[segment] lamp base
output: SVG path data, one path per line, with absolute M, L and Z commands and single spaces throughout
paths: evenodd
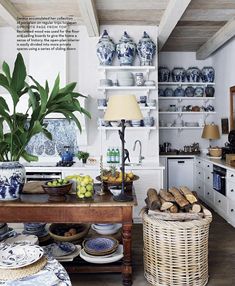
M 124 202 L 133 201 L 133 197 L 131 196 L 126 195 L 125 193 L 121 193 L 121 194 L 117 196 L 113 196 L 113 198 L 115 201 Z

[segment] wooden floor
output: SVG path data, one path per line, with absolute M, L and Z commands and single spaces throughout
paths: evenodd
M 235 286 L 235 229 L 216 214 L 213 214 L 213 221 L 211 224 L 209 242 L 209 281 L 208 286 Z M 144 286 L 151 285 L 144 279 L 144 274 L 142 258 L 143 257 L 142 250 L 143 245 L 142 236 L 142 225 L 134 225 L 133 232 L 133 266 L 134 270 L 133 285 L 136 286 Z M 73 286 L 114 286 L 121 285 L 121 274 L 74 274 L 70 275 Z

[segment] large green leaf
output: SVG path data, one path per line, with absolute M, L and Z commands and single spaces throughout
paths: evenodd
M 4 118 L 2 117 L 0 117 L 0 143 L 1 141 L 0 145 L 1 145 L 4 138 L 3 126 Z
M 28 153 L 24 150 L 21 154 L 21 158 L 22 156 L 27 162 L 34 161 L 38 161 L 38 157 Z
M 46 128 L 42 128 L 43 134 L 50 140 L 52 140 L 52 135 Z
M 42 126 L 38 120 L 36 121 L 35 121 L 33 126 L 29 132 L 28 139 L 32 138 L 32 137 L 38 133 L 42 132 L 43 131 Z
M 11 77 L 9 65 L 4 61 L 2 65 L 2 69 L 5 74 L 7 78 L 9 86 L 11 83 Z
M 52 91 L 50 95 L 50 101 L 54 99 L 53 98 L 58 94 L 59 91 L 60 79 L 59 73 L 54 83 L 54 85 Z
M 26 69 L 24 61 L 22 56 L 21 53 L 18 53 L 17 56 L 15 63 L 13 72 L 12 77 L 11 85 L 10 85 L 12 89 L 14 89 L 17 93 L 21 91 L 24 87 L 25 85 L 26 73 Z
M 58 93 L 65 93 L 66 94 L 73 91 L 76 86 L 76 82 L 72 82 L 72 83 L 67 84 L 64 88 L 60 89 Z
M 0 96 L 0 108 L 5 110 L 9 111 L 9 108 L 4 98 Z
M 17 93 L 14 89 L 9 86 L 8 82 L 7 77 L 0 73 L 0 86 L 3 86 L 11 95 L 14 105 L 15 107 L 18 102 L 19 100 L 19 97 Z

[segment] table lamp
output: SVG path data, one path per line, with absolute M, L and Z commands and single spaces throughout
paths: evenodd
M 220 137 L 219 129 L 218 125 L 216 125 L 212 123 L 213 124 L 205 124 L 203 130 L 201 138 L 202 136 L 202 138 L 209 139 L 209 149 L 211 146 L 211 140 L 219 139 Z
M 124 178 L 125 170 L 124 154 L 125 136 L 125 120 L 141 120 L 143 117 L 136 99 L 135 95 L 111 95 L 109 99 L 106 111 L 104 116 L 104 120 L 111 121 L 121 121 L 121 130 L 119 130 L 119 134 L 122 145 L 121 152 L 121 160 L 122 182 L 122 187 L 120 195 L 113 198 L 117 201 L 132 201 L 134 197 L 128 196 L 125 192 L 125 176 Z

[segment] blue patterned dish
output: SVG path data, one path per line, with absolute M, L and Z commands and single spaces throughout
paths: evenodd
M 23 267 L 31 264 L 37 261 L 42 257 L 44 253 L 43 249 L 39 246 L 35 245 L 30 245 L 18 244 L 14 245 L 8 244 L 1 244 L 0 247 L 0 268 L 5 269 L 15 269 Z
M 98 238 L 93 238 L 86 240 L 83 244 L 85 251 L 90 254 L 95 255 L 102 255 L 105 253 L 110 253 L 115 251 L 118 246 L 118 242 L 116 239 L 109 237 L 96 237 Z
M 71 254 L 72 253 L 76 250 L 76 246 L 74 244 L 67 242 L 60 242 L 56 243 L 53 243 L 46 246 L 42 247 L 45 253 L 56 258 L 57 257 L 59 257 Z

